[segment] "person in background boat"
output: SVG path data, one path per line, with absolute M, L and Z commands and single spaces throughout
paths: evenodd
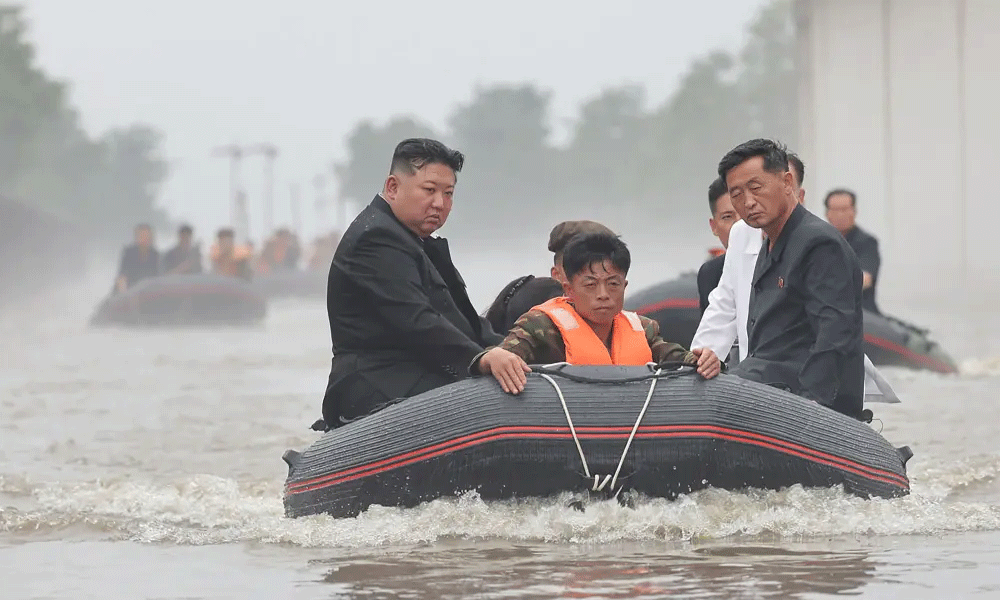
M 524 314 L 499 346 L 487 350 L 475 358 L 469 370 L 484 375 L 493 375 L 505 392 L 517 394 L 524 390 L 529 364 L 545 364 L 563 362 L 579 365 L 638 365 L 676 361 L 696 366 L 699 374 L 706 378 L 716 377 L 722 368 L 719 359 L 710 349 L 686 350 L 680 345 L 662 340 L 657 321 L 623 310 L 627 274 L 631 261 L 628 248 L 617 235 L 605 233 L 585 233 L 574 236 L 566 245 L 562 260 L 565 296 L 549 300 Z
M 199 247 L 193 243 L 193 228 L 187 224 L 182 224 L 178 230 L 178 243 L 164 255 L 162 269 L 164 274 L 195 274 L 202 273 L 203 269 L 201 253 Z
M 733 208 L 725 183 L 720 177 L 709 185 L 708 196 L 711 216 L 709 222 L 712 233 L 718 238 L 724 249 L 728 249 L 730 229 L 740 218 Z M 725 254 L 721 253 L 705 262 L 700 266 L 697 277 L 700 310 L 703 315 L 708 305 L 710 292 L 716 288 L 721 278 L 725 258 Z
M 734 208 L 749 226 L 763 231 L 766 237 L 758 255 L 753 277 L 748 319 L 748 355 L 731 371 L 740 377 L 783 388 L 849 416 L 862 418 L 864 392 L 863 315 L 861 307 L 862 276 L 859 261 L 841 234 L 799 204 L 799 189 L 784 147 L 771 140 L 755 139 L 737 146 L 723 157 L 717 170 L 726 182 Z
M 331 370 L 322 408 L 323 420 L 313 425 L 314 429 L 332 428 L 365 416 L 396 399 L 414 396 L 467 377 L 470 362 L 483 348 L 501 341 L 488 322 L 477 314 L 467 294 L 465 282 L 454 265 L 446 239 L 431 235 L 445 224 L 451 211 L 458 173 L 463 167 L 464 155 L 433 139 L 405 139 L 396 146 L 383 188 L 344 232 L 329 269 L 327 301 L 333 352 Z
M 880 315 L 875 299 L 881 260 L 878 239 L 856 225 L 856 193 L 847 189 L 839 188 L 829 191 L 824 200 L 827 220 L 843 235 L 859 259 L 863 273 L 863 308 Z
M 289 229 L 283 228 L 277 230 L 271 238 L 266 241 L 256 263 L 256 272 L 263 274 L 286 270 L 293 270 L 297 269 L 300 253 L 297 241 Z
M 115 281 L 115 293 L 122 293 L 142 280 L 158 276 L 160 272 L 160 258 L 159 253 L 154 246 L 154 236 L 152 228 L 149 224 L 143 223 L 137 225 L 134 229 L 134 242 L 126 246 L 122 252 L 118 274 Z
M 248 245 L 236 245 L 234 229 L 224 228 L 218 231 L 216 243 L 212 246 L 210 256 L 213 273 L 250 280 L 252 275 L 251 270 L 252 247 Z
M 312 251 L 306 267 L 311 271 L 328 270 L 338 244 L 340 239 L 339 232 L 333 231 L 328 234 L 317 237 L 314 241 Z
M 302 254 L 301 245 L 297 235 L 287 228 L 283 228 L 278 230 L 278 235 L 283 239 L 286 249 L 284 256 L 284 260 L 282 263 L 283 268 L 290 270 L 294 270 L 298 269 Z
M 586 233 L 603 233 L 614 235 L 610 229 L 599 223 L 587 220 L 561 222 L 551 230 L 548 243 L 548 250 L 553 253 L 553 264 L 550 268 L 550 277 L 537 277 L 526 275 L 514 280 L 504 287 L 486 312 L 486 317 L 495 331 L 504 334 L 508 333 L 518 318 L 533 307 L 545 301 L 562 295 L 565 278 L 562 265 L 562 255 L 568 241 L 577 234 Z

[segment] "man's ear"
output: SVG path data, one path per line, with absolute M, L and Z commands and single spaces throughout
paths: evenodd
M 385 181 L 383 192 L 387 201 L 391 201 L 395 200 L 396 195 L 398 192 L 400 182 L 396 175 L 390 174 Z
M 717 231 L 716 224 L 714 218 L 710 218 L 708 221 L 713 235 L 714 235 L 719 238 L 719 235 Z

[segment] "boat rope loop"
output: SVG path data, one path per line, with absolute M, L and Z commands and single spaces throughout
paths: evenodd
M 591 491 L 600 492 L 606 489 L 608 493 L 614 492 L 612 497 L 617 497 L 621 490 L 616 488 L 617 481 L 631 445 L 652 398 L 658 381 L 662 372 L 662 368 L 658 368 L 651 380 L 648 392 L 640 412 L 633 426 L 624 448 L 616 469 L 613 475 L 592 474 L 590 470 L 563 393 L 559 385 L 550 375 L 543 373 L 538 374 L 550 383 L 555 390 L 562 406 L 568 425 L 583 466 L 585 476 L 588 481 L 593 480 Z

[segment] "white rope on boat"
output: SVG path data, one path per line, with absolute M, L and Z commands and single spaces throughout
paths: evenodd
M 605 475 L 602 480 L 601 475 L 591 473 L 574 425 L 563 393 L 557 382 L 549 374 L 540 373 L 539 375 L 550 383 L 556 392 L 566 417 L 568 426 L 581 459 L 585 476 L 587 480 L 593 479 L 592 491 L 603 491 L 610 481 L 609 491 L 614 490 L 621 470 L 632 442 L 651 401 L 662 369 L 656 369 L 642 408 L 633 426 L 615 471 L 613 475 Z M 615 490 L 615 497 L 622 490 Z

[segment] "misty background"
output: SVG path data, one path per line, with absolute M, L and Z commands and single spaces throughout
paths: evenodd
M 779 138 L 806 161 L 807 206 L 822 215 L 822 194 L 832 186 L 860 187 L 859 223 L 894 243 L 883 247 L 886 282 L 907 269 L 914 276 L 941 251 L 920 253 L 920 240 L 906 236 L 905 205 L 894 200 L 875 157 L 845 168 L 842 156 L 861 151 L 884 154 L 880 139 L 858 149 L 844 132 L 863 137 L 878 128 L 866 121 L 858 97 L 877 108 L 877 81 L 857 90 L 833 89 L 824 104 L 817 77 L 878 71 L 879 40 L 854 40 L 853 35 L 950 2 L 903 3 L 755 1 L 506 2 L 499 6 L 447 0 L 418 4 L 395 1 L 370 4 L 298 0 L 279 4 L 265 0 L 154 3 L 125 0 L 31 0 L 0 9 L 3 104 L 0 109 L 0 194 L 4 202 L 3 243 L 5 281 L 40 283 L 48 271 L 61 277 L 86 269 L 110 280 L 116 255 L 140 220 L 155 224 L 161 249 L 172 244 L 175 225 L 190 221 L 204 244 L 232 220 L 231 164 L 216 152 L 224 145 L 272 144 L 278 149 L 272 188 L 267 188 L 261 154 L 244 156 L 238 175 L 239 189 L 245 193 L 249 236 L 258 246 L 266 235 L 262 203 L 273 188 L 273 226 L 293 225 L 306 243 L 320 233 L 343 228 L 381 187 L 394 144 L 411 135 L 436 136 L 467 154 L 452 214 L 441 234 L 450 239 L 462 269 L 480 306 L 515 274 L 547 272 L 546 234 L 557 221 L 580 218 L 601 220 L 623 235 L 635 254 L 632 285 L 644 285 L 696 267 L 717 242 L 709 233 L 706 191 L 722 153 L 743 140 L 760 136 Z M 897 79 L 934 95 L 934 81 L 903 73 Z M 828 49 L 854 48 L 851 63 Z M 849 126 L 831 117 L 860 115 Z M 904 47 L 892 69 L 909 61 Z M 912 38 L 926 46 L 927 37 L 911 30 Z M 886 12 L 881 23 L 869 10 Z M 936 223 L 931 212 L 920 225 Z M 847 22 L 830 24 L 830 14 Z

